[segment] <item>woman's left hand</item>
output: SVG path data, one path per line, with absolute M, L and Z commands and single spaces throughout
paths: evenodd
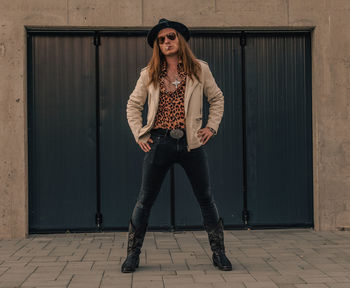
M 213 134 L 210 130 L 209 128 L 205 127 L 206 128 L 199 129 L 197 133 L 198 137 L 200 137 L 200 141 L 202 142 L 202 145 L 205 145 L 209 139 L 213 136 Z

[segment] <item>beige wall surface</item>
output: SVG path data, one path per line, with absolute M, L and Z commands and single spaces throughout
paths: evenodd
M 91 28 L 150 27 L 154 25 L 163 17 L 184 23 L 190 27 L 207 27 L 241 29 L 259 28 L 264 29 L 272 29 L 289 28 L 293 29 L 314 27 L 312 34 L 313 159 L 314 187 L 314 221 L 316 230 L 331 230 L 350 227 L 350 127 L 349 122 L 350 96 L 350 0 L 180 0 L 176 1 L 170 0 L 31 0 L 0 0 L 0 198 L 0 238 L 24 238 L 28 233 L 28 175 L 27 106 L 26 27 L 84 27 Z

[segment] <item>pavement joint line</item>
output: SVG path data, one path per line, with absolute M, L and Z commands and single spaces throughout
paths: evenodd
M 174 264 L 173 258 L 171 253 L 169 249 L 168 250 L 168 251 L 172 264 Z
M 64 264 L 60 272 L 57 276 L 55 280 L 57 280 L 63 273 L 63 272 L 67 266 L 68 265 L 68 261 L 66 261 L 65 266 Z
M 19 287 L 23 286 L 21 285 L 24 284 L 25 281 L 32 275 L 33 275 L 38 268 L 38 266 L 36 266 L 36 268 L 31 272 L 33 273 L 29 273 L 27 277 L 23 280 L 19 286 Z
M 106 261 L 108 261 L 110 257 L 112 250 L 112 248 L 109 248 L 109 251 Z
M 102 283 L 103 277 L 104 279 L 105 270 L 103 270 L 102 276 L 100 280 L 98 288 L 100 288 Z
M 80 260 L 81 262 L 85 260 L 84 259 L 86 255 L 87 254 L 89 249 L 87 248 L 86 247 L 85 253 L 81 256 Z
M 188 270 L 190 271 L 190 268 L 188 264 L 187 259 L 184 259 L 185 264 Z M 176 273 L 178 276 L 177 272 Z

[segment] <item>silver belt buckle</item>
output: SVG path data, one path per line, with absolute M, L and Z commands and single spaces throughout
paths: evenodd
M 170 136 L 175 139 L 179 139 L 183 137 L 184 134 L 183 130 L 179 129 L 175 129 L 170 131 Z

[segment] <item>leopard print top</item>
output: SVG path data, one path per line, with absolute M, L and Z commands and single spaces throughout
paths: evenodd
M 177 66 L 177 73 L 180 78 L 180 83 L 175 91 L 171 92 L 166 90 L 165 86 L 164 79 L 167 75 L 167 65 L 165 60 L 161 64 L 161 73 L 159 77 L 160 92 L 158 109 L 155 118 L 153 129 L 159 128 L 172 130 L 178 128 L 185 128 L 184 96 L 185 92 L 186 82 L 186 77 L 187 73 L 184 72 L 183 65 L 180 61 Z

